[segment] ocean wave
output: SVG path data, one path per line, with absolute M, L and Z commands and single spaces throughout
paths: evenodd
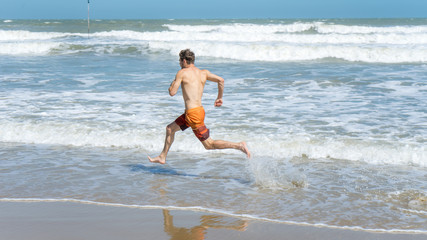
M 397 47 L 379 46 L 375 47 L 360 45 L 334 45 L 308 44 L 304 45 L 288 43 L 290 44 L 281 43 L 277 44 L 218 42 L 196 41 L 192 42 L 182 41 L 176 42 L 154 41 L 134 43 L 130 42 L 124 43 L 99 43 L 90 45 L 78 43 L 38 42 L 0 43 L 0 55 L 33 55 L 37 56 L 87 53 L 102 54 L 145 54 L 150 50 L 155 53 L 161 51 L 174 55 L 178 54 L 180 50 L 191 46 L 191 49 L 196 52 L 198 56 L 241 61 L 261 61 L 272 62 L 305 61 L 327 59 L 338 59 L 353 62 L 382 63 L 420 63 L 427 62 L 427 48 L 414 46 L 410 48 L 404 47 Z
M 253 24 L 246 24 L 240 23 L 220 25 L 180 25 L 168 24 L 162 25 L 172 31 L 183 32 L 197 33 L 198 32 L 214 32 L 235 33 L 237 32 L 242 33 L 266 34 L 281 33 L 294 33 L 307 31 L 317 26 L 322 23 L 306 23 L 296 22 L 298 23 L 286 24 L 269 24 L 265 25 Z
M 285 35 L 275 34 L 267 34 L 261 35 L 250 32 L 237 32 L 223 33 L 219 32 L 209 33 L 197 33 L 165 32 L 141 32 L 125 30 L 121 31 L 114 31 L 94 33 L 90 35 L 90 41 L 81 42 L 81 44 L 86 44 L 90 46 L 91 44 L 102 43 L 108 44 L 113 43 L 117 44 L 128 43 L 129 40 L 134 41 L 147 41 L 174 42 L 187 41 L 214 42 L 253 43 L 257 42 L 261 44 L 276 43 L 315 44 L 382 44 L 397 45 L 420 44 L 427 44 L 427 33 L 414 34 L 410 36 L 401 34 L 388 34 L 366 35 L 349 34 L 349 35 L 332 34 L 324 35 L 307 35 L 289 34 Z M 51 33 L 43 32 L 43 33 L 24 31 L 0 31 L 0 41 L 16 41 L 23 42 L 30 41 L 53 40 L 58 39 L 62 42 L 70 42 L 66 38 L 78 37 L 87 38 L 86 34 L 62 33 Z
M 0 43 L 0 55 L 23 56 L 35 56 L 58 55 L 66 55 L 87 53 L 98 54 L 124 55 L 131 54 L 139 54 L 146 53 L 147 48 L 147 44 L 117 44 L 113 43 L 97 44 L 90 45 L 79 43 L 46 42 L 38 41 L 32 42 L 3 43 Z
M 90 34 L 89 40 L 81 43 L 89 45 L 99 43 L 115 43 L 117 44 L 126 43 L 130 40 L 137 41 L 154 41 L 167 42 L 190 41 L 223 42 L 248 43 L 259 42 L 260 44 L 273 43 L 317 44 L 382 44 L 397 45 L 420 44 L 427 44 L 427 31 L 421 32 L 416 34 L 408 35 L 396 33 L 382 33 L 371 35 L 372 34 L 363 35 L 354 33 L 346 35 L 336 34 L 338 33 L 324 34 L 259 34 L 250 30 L 242 31 L 218 32 L 180 32 L 174 31 L 152 32 L 142 32 L 127 30 L 116 31 L 100 32 Z M 72 43 L 74 41 L 68 41 L 68 38 L 78 37 L 88 39 L 88 34 L 68 33 L 46 32 L 14 31 L 6 31 L 0 30 L 0 41 L 7 42 L 20 42 L 50 40 L 60 40 L 60 42 L 68 42 Z
M 403 144 L 387 142 L 381 142 L 366 140 L 357 140 L 345 139 L 339 136 L 329 139 L 321 139 L 314 136 L 310 137 L 290 136 L 283 137 L 275 136 L 268 137 L 256 135 L 245 135 L 244 139 L 248 142 L 250 149 L 254 156 L 261 157 L 272 157 L 278 159 L 285 159 L 295 157 L 304 157 L 312 159 L 338 159 L 376 164 L 405 165 L 427 167 L 427 149 L 422 144 Z M 26 123 L 8 122 L 2 122 L 0 130 L 0 141 L 30 144 L 41 144 L 100 147 L 138 148 L 146 152 L 159 152 L 163 145 L 164 135 L 152 130 L 148 127 L 112 127 L 101 123 L 95 126 L 81 123 L 57 122 L 30 122 Z M 198 153 L 205 153 L 203 146 L 194 142 L 194 138 L 179 136 L 179 141 L 173 144 L 175 151 Z M 242 138 L 241 133 L 235 136 L 228 136 L 229 140 Z M 299 181 L 300 185 L 304 185 L 304 181 Z M 236 153 L 231 150 L 226 150 L 232 153 Z
M 48 40 L 75 35 L 80 35 L 78 34 L 65 33 L 51 32 L 34 32 L 23 30 L 0 30 L 0 41 L 17 41 L 38 40 Z
M 173 42 L 149 42 L 150 48 L 161 49 L 169 52 L 175 56 L 181 49 L 191 46 L 193 50 L 197 52 L 198 56 L 221 58 L 246 61 L 269 61 L 273 62 L 292 61 L 306 61 L 332 58 L 355 62 L 382 63 L 408 63 L 427 62 L 427 48 L 422 47 L 404 48 L 357 46 L 352 45 L 348 46 L 332 45 L 304 45 L 282 44 L 270 45 L 272 44 L 246 44 L 199 42 L 181 42 L 177 43 Z
M 420 63 L 427 62 L 427 26 L 396 26 L 390 27 L 352 26 L 328 24 L 320 22 L 306 23 L 299 22 L 290 24 L 234 24 L 212 25 L 181 25 L 165 24 L 168 30 L 164 31 L 146 31 L 124 30 L 104 31 L 88 34 L 49 32 L 32 32 L 24 30 L 0 30 L 0 55 L 37 55 L 60 54 L 92 53 L 99 54 L 133 54 L 148 53 L 144 49 L 154 50 L 153 52 L 163 51 L 175 55 L 182 49 L 191 47 L 199 56 L 242 61 L 268 61 L 275 62 L 298 61 L 305 61 L 325 59 L 337 59 L 354 62 L 381 63 Z
M 198 32 L 213 32 L 236 33 L 236 32 L 243 33 L 254 33 L 258 34 L 261 33 L 265 34 L 284 33 L 304 33 L 311 30 L 321 34 L 329 34 L 333 33 L 342 34 L 361 34 L 384 33 L 410 34 L 419 33 L 427 33 L 427 26 L 423 25 L 408 26 L 369 26 L 347 25 L 334 24 L 321 22 L 297 22 L 289 24 L 266 24 L 262 25 L 258 24 L 249 24 L 239 23 L 220 25 L 188 25 L 166 24 L 162 25 L 172 31 L 197 33 Z
M 325 34 L 335 33 L 342 34 L 374 34 L 383 33 L 404 34 L 427 33 L 427 26 L 423 25 L 417 26 L 386 26 L 382 27 L 366 26 L 358 26 L 338 25 L 326 24 L 316 25 L 316 30 L 318 33 Z
M 200 32 L 193 33 L 185 32 L 147 32 L 125 31 L 112 31 L 108 32 L 102 32 L 96 33 L 92 36 L 107 38 L 141 41 L 179 42 L 184 41 L 216 42 L 249 43 L 256 43 L 263 44 L 276 43 L 315 44 L 391 44 L 395 45 L 418 44 L 427 44 L 427 33 L 414 34 L 410 36 L 402 34 L 387 34 L 365 35 L 352 34 L 346 35 L 334 34 L 322 35 L 278 34 L 255 34 L 252 32 L 229 32 L 231 33 L 215 32 L 210 33 Z
M 18 43 L 0 43 L 0 55 L 47 55 L 51 53 L 54 49 L 56 49 L 60 48 L 61 44 L 60 43 L 50 42 L 30 42 L 24 43 L 20 42 Z

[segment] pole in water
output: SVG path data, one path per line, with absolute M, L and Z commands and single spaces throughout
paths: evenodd
M 88 0 L 88 36 L 89 38 L 90 28 L 90 17 L 89 13 L 90 7 L 90 0 Z

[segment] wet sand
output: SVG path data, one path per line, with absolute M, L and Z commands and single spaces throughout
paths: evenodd
M 97 205 L 72 202 L 0 202 L 0 239 L 8 239 L 19 240 L 23 239 L 42 240 L 63 239 L 67 240 L 88 239 L 119 239 L 123 240 L 134 239 L 154 239 L 158 240 L 167 239 L 183 240 L 212 239 L 232 240 L 237 239 L 253 240 L 258 239 L 359 239 L 397 239 L 401 240 L 410 239 L 426 239 L 427 235 L 423 234 L 391 233 L 360 231 L 276 223 L 238 218 L 210 213 L 185 210 L 147 209 Z

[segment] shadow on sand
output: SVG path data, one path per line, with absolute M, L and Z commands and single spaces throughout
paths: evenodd
M 125 167 L 129 167 L 131 172 L 144 172 L 148 173 L 161 175 L 178 176 L 189 177 L 193 178 L 208 179 L 233 180 L 238 182 L 242 184 L 248 185 L 252 182 L 244 179 L 230 177 L 212 176 L 206 175 L 188 174 L 184 172 L 180 172 L 172 168 L 164 166 L 156 165 L 158 166 L 146 166 L 142 164 L 130 164 Z

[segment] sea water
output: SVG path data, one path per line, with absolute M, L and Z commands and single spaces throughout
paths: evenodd
M 427 19 L 251 20 L 93 20 L 88 34 L 86 20 L 14 20 L 2 19 L 0 25 L 0 196 L 3 201 L 34 199 L 41 201 L 69 199 L 127 206 L 153 206 L 198 209 L 270 221 L 385 231 L 427 232 Z M 224 105 L 218 109 L 214 107 L 218 86 L 210 81 L 206 84 L 203 102 L 207 115 L 205 121 L 212 138 L 233 141 L 246 141 L 253 157 L 249 160 L 239 151 L 206 151 L 191 131 L 178 132 L 165 166 L 149 163 L 145 155 L 157 156 L 163 148 L 166 126 L 185 111 L 181 94 L 170 98 L 167 89 L 179 69 L 178 52 L 187 47 L 196 53 L 196 65 L 225 78 Z

